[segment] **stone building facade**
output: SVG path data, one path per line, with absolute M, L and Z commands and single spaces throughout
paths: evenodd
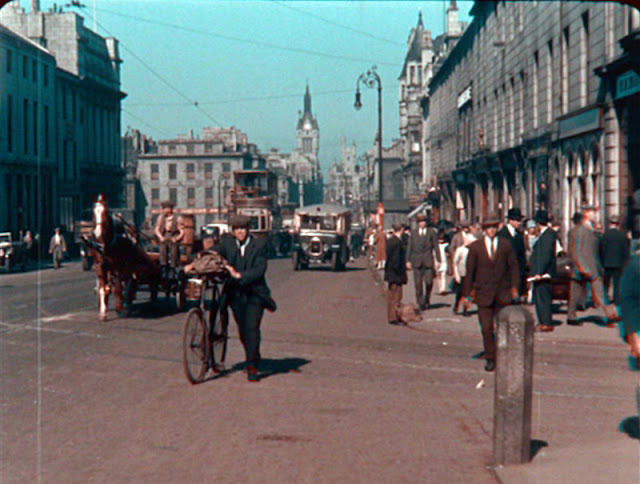
M 325 184 L 324 199 L 326 203 L 334 203 L 344 205 L 352 205 L 361 198 L 360 189 L 360 178 L 364 177 L 364 173 L 360 171 L 360 167 L 356 163 L 356 145 L 354 141 L 350 146 L 347 146 L 345 137 L 341 137 L 341 156 L 340 160 L 334 160 L 327 173 L 327 183 Z
M 58 197 L 58 168 L 56 146 L 56 92 L 55 83 L 56 61 L 52 53 L 37 43 L 0 25 L 0 135 L 0 232 L 9 231 L 16 237 L 20 231 L 31 230 L 34 234 L 42 231 L 43 236 L 52 232 L 53 226 L 59 222 L 57 206 L 54 202 Z
M 160 211 L 160 201 L 171 200 L 179 213 L 195 215 L 196 227 L 218 220 L 226 220 L 229 192 L 233 187 L 233 172 L 237 170 L 250 169 L 264 169 L 267 161 L 259 154 L 255 145 L 249 143 L 246 134 L 235 128 L 203 128 L 202 137 L 194 137 L 193 131 L 187 136 L 180 136 L 174 139 L 160 140 L 146 153 L 137 155 L 137 176 L 144 194 L 145 204 L 145 219 L 152 226 Z
M 434 72 L 465 30 L 468 23 L 458 21 L 458 9 L 455 0 L 451 0 L 447 10 L 447 31 L 432 40 L 431 31 L 424 28 L 421 12 L 416 27 L 412 28 L 407 43 L 407 52 L 399 79 L 400 138 L 403 143 L 404 152 L 403 177 L 404 192 L 406 196 L 412 196 L 424 190 L 429 183 L 429 174 L 426 170 L 424 151 L 424 136 L 426 109 L 428 105 L 428 86 Z
M 548 209 L 566 232 L 571 216 L 585 203 L 599 205 L 602 217 L 626 214 L 625 200 L 638 186 L 638 180 L 630 175 L 638 164 L 637 148 L 629 148 L 625 130 L 637 125 L 631 106 L 637 106 L 637 92 L 618 97 L 602 79 L 602 69 L 626 53 L 621 40 L 633 38 L 639 27 L 638 11 L 631 7 L 611 2 L 484 2 L 476 2 L 471 12 L 473 20 L 430 81 L 425 135 L 426 163 L 429 172 L 436 178 L 440 192 L 443 217 L 451 220 L 484 218 L 491 212 L 499 212 L 504 216 L 509 208 L 518 206 L 530 217 L 539 208 Z M 621 75 L 631 76 L 628 65 Z
M 84 210 L 90 207 L 98 193 L 103 193 L 112 205 L 122 205 L 122 185 L 124 174 L 121 164 L 120 137 L 120 123 L 121 101 L 126 95 L 120 90 L 120 63 L 118 41 L 113 38 L 104 38 L 84 26 L 84 19 L 73 12 L 64 12 L 60 9 L 43 12 L 39 10 L 38 2 L 34 1 L 30 12 L 25 12 L 15 0 L 0 10 L 0 24 L 41 46 L 55 58 L 56 68 L 51 72 L 49 81 L 54 92 L 55 103 L 48 106 L 54 129 L 49 134 L 41 133 L 40 139 L 52 137 L 50 149 L 57 165 L 55 198 L 51 204 L 55 224 L 71 229 Z M 42 102 L 40 119 L 47 118 Z M 25 100 L 35 107 L 35 100 Z M 49 125 L 43 122 L 42 130 Z

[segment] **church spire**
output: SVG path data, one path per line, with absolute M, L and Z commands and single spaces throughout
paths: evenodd
M 311 116 L 311 98 L 309 90 L 309 86 L 307 82 L 306 89 L 306 91 L 304 97 L 304 114 L 310 114 Z

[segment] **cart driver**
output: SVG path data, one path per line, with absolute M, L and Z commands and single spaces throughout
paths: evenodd
M 159 259 L 162 267 L 166 267 L 169 261 L 171 267 L 176 268 L 179 264 L 179 243 L 184 236 L 184 230 L 179 216 L 173 212 L 174 205 L 172 201 L 168 200 L 161 202 L 162 213 L 156 221 L 155 232 L 159 242 Z

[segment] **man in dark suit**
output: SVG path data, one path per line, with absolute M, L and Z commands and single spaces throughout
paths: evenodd
M 398 308 L 402 300 L 402 285 L 407 284 L 406 250 L 402 238 L 404 232 L 404 228 L 402 224 L 395 222 L 392 227 L 394 233 L 388 238 L 386 246 L 386 262 L 384 272 L 384 280 L 388 283 L 387 300 L 387 315 L 389 324 L 403 324 L 398 315 Z
M 509 240 L 516 256 L 518 262 L 520 278 L 520 283 L 518 287 L 519 295 L 522 296 L 526 290 L 526 284 L 527 262 L 524 239 L 520 229 L 523 217 L 520 208 L 512 208 L 508 210 L 507 223 L 498 231 L 497 236 L 505 238 Z
M 437 233 L 434 227 L 427 227 L 427 216 L 423 214 L 417 215 L 418 228 L 412 232 L 409 238 L 408 249 L 408 258 L 407 269 L 413 270 L 414 281 L 416 297 L 416 301 L 422 311 L 429 308 L 430 298 L 435 270 L 441 262 Z M 435 257 L 436 262 L 434 262 L 434 253 Z
M 495 333 L 495 318 L 500 310 L 518 297 L 519 269 L 516 257 L 510 243 L 505 239 L 496 235 L 500 221 L 497 215 L 490 216 L 483 222 L 484 236 L 472 243 L 469 247 L 466 266 L 466 276 L 464 280 L 463 294 L 477 305 L 479 320 L 482 330 L 486 371 L 493 371 L 495 367 L 496 354 Z
M 533 249 L 530 262 L 531 266 L 530 270 L 532 281 L 534 285 L 534 301 L 538 322 L 537 331 L 553 331 L 552 318 L 552 295 L 551 280 L 556 274 L 556 254 L 557 232 L 549 227 L 549 216 L 547 212 L 543 210 L 539 210 L 535 216 L 538 227 L 539 235 Z
M 600 252 L 600 257 L 604 270 L 604 275 L 603 280 L 605 293 L 609 294 L 609 287 L 612 280 L 613 282 L 613 301 L 618 303 L 620 299 L 619 294 L 619 287 L 622 270 L 629 256 L 629 241 L 627 237 L 619 227 L 619 218 L 614 214 L 609 221 L 609 227 L 605 232 L 600 240 L 599 246 Z
M 231 219 L 231 225 L 233 236 L 226 236 L 222 238 L 218 246 L 213 248 L 228 261 L 226 267 L 232 279 L 227 287 L 230 305 L 239 330 L 239 335 L 245 351 L 247 372 L 249 381 L 259 381 L 258 366 L 261 358 L 260 353 L 260 325 L 263 314 L 265 308 L 271 311 L 275 311 L 275 303 L 271 297 L 269 288 L 266 283 L 267 257 L 268 253 L 265 241 L 254 237 L 249 234 L 249 217 L 235 215 Z
M 582 294 L 586 294 L 586 286 L 590 285 L 592 299 L 595 305 L 602 308 L 609 325 L 613 326 L 613 323 L 620 320 L 614 305 L 610 304 L 606 296 L 603 283 L 603 272 L 599 257 L 598 241 L 594 229 L 597 210 L 595 206 L 585 206 L 582 211 L 582 224 L 575 229 L 573 244 L 568 250 L 575 268 L 572 276 L 567 316 L 567 323 L 573 325 L 579 325 L 576 315 L 576 304 Z

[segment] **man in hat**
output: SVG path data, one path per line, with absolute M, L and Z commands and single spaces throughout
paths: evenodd
M 261 359 L 260 352 L 260 344 L 261 338 L 260 327 L 264 309 L 275 311 L 276 305 L 271 296 L 266 280 L 267 261 L 268 253 L 266 241 L 252 236 L 249 232 L 250 218 L 240 215 L 233 215 L 230 221 L 232 236 L 224 236 L 214 250 L 227 260 L 226 267 L 232 279 L 228 285 L 229 303 L 238 326 L 240 339 L 244 347 L 246 362 L 246 369 L 249 381 L 259 381 L 258 368 Z
M 523 217 L 520 208 L 510 208 L 507 215 L 507 223 L 499 230 L 497 236 L 505 238 L 509 240 L 516 256 L 518 262 L 520 279 L 520 283 L 518 287 L 519 295 L 522 296 L 526 289 L 526 283 L 527 261 L 524 238 L 520 230 Z
M 179 264 L 179 243 L 184 236 L 184 231 L 181 220 L 173 211 L 174 205 L 171 200 L 161 201 L 161 208 L 162 212 L 157 219 L 155 227 L 155 234 L 159 242 L 159 258 L 161 266 L 165 268 L 170 261 L 170 267 L 177 267 Z M 169 261 L 168 258 L 168 251 L 169 253 Z
M 496 236 L 500 221 L 497 215 L 487 218 L 483 223 L 484 235 L 469 246 L 466 265 L 466 276 L 464 280 L 463 294 L 478 306 L 478 316 L 482 331 L 486 371 L 493 371 L 495 367 L 496 353 L 495 334 L 495 318 L 500 310 L 517 299 L 520 273 L 517 260 L 511 244 L 504 238 Z
M 416 301 L 422 311 L 429 308 L 435 270 L 441 261 L 437 233 L 434 227 L 428 227 L 428 220 L 426 214 L 417 214 L 418 229 L 413 230 L 409 239 L 407 254 L 407 269 L 413 271 Z M 434 253 L 436 258 L 434 263 Z
M 582 212 L 582 222 L 576 229 L 569 251 L 574 267 L 570 288 L 570 294 L 567 315 L 567 324 L 574 325 L 582 324 L 577 320 L 576 311 L 577 302 L 584 299 L 588 284 L 590 285 L 592 299 L 595 305 L 602 308 L 609 326 L 613 327 L 613 323 L 620 320 L 614 305 L 610 304 L 604 289 L 602 267 L 599 260 L 599 252 L 598 241 L 594 229 L 597 213 L 595 205 L 584 206 Z
M 612 215 L 609 219 L 609 226 L 604 233 L 599 242 L 600 257 L 604 270 L 604 275 L 603 280 L 605 293 L 609 295 L 609 287 L 612 280 L 613 282 L 613 301 L 618 304 L 620 300 L 619 293 L 619 287 L 622 270 L 628 260 L 630 247 L 629 240 L 625 234 L 620 228 L 620 223 L 617 215 Z
M 404 232 L 404 228 L 402 224 L 395 222 L 392 227 L 393 232 L 387 241 L 386 248 L 386 262 L 384 270 L 384 280 L 388 283 L 387 300 L 387 316 L 389 324 L 403 324 L 398 314 L 398 309 L 402 301 L 402 286 L 407 283 L 406 250 L 402 238 Z
M 539 234 L 532 253 L 530 262 L 531 281 L 533 285 L 534 291 L 533 295 L 538 323 L 537 330 L 542 331 L 553 331 L 552 318 L 552 295 L 551 280 L 556 274 L 556 256 L 557 232 L 549 226 L 550 221 L 548 212 L 544 210 L 537 210 L 535 217 Z

